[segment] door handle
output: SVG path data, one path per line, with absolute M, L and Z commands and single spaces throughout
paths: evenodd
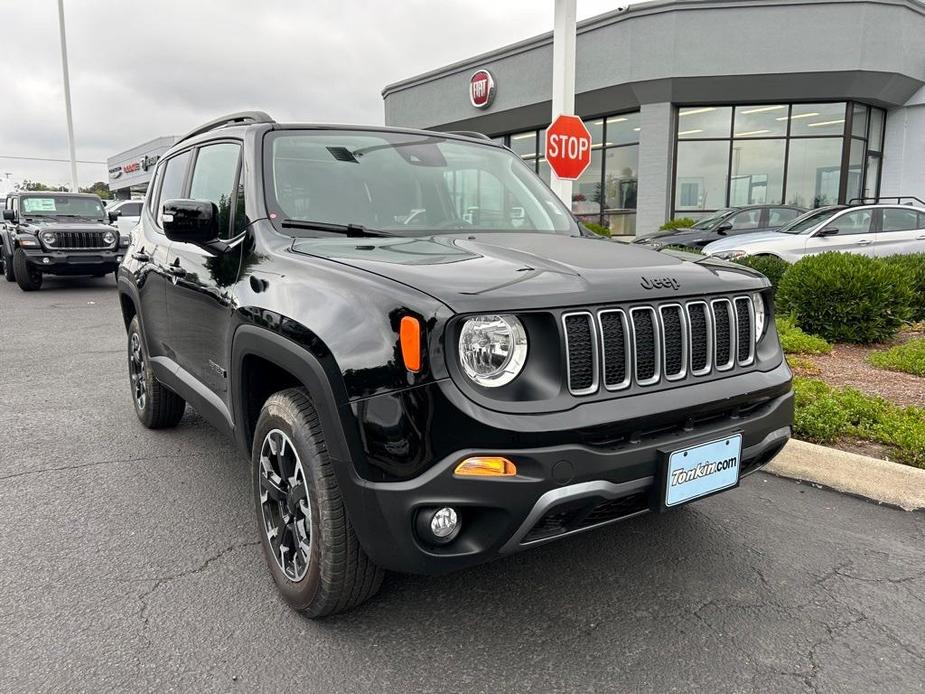
M 920 234 L 917 238 L 917 240 L 925 240 L 925 234 L 921 235 Z
M 143 250 L 132 253 L 132 258 L 139 261 L 144 262 L 150 262 L 151 256 Z
M 868 245 L 872 243 L 872 241 L 868 239 L 862 239 L 857 241 L 858 246 L 859 245 Z

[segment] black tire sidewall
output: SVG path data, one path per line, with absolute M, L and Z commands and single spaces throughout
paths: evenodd
M 15 282 L 15 275 L 13 265 L 12 257 L 8 257 L 3 254 L 4 274 L 5 279 L 9 282 Z
M 28 261 L 24 252 L 20 249 L 15 249 L 13 258 L 15 279 L 20 288 L 24 291 L 30 291 L 37 290 L 41 288 L 43 278 L 41 270 L 33 269 Z
M 151 407 L 151 386 L 154 375 L 150 365 L 144 339 L 141 331 L 139 318 L 138 320 L 137 314 L 132 320 L 129 326 L 127 341 L 127 363 L 129 374 L 129 385 L 131 390 L 131 367 L 132 335 L 137 334 L 139 339 L 141 351 L 144 358 L 145 370 L 146 388 L 147 392 L 145 400 L 145 407 L 140 410 L 135 397 L 134 391 L 131 392 L 131 396 L 133 407 L 138 417 L 146 427 L 150 427 L 152 418 Z
M 299 417 L 297 408 L 291 402 L 270 401 L 259 418 L 255 431 L 252 458 L 252 481 L 257 527 L 267 565 L 278 588 L 287 603 L 297 610 L 304 610 L 312 604 L 321 585 L 321 571 L 325 529 L 322 524 L 317 481 L 318 467 L 316 463 L 317 447 L 306 424 Z M 265 529 L 260 499 L 260 454 L 266 435 L 276 428 L 286 434 L 296 449 L 304 471 L 311 512 L 311 547 L 308 568 L 305 575 L 300 581 L 294 582 L 282 571 L 273 555 Z

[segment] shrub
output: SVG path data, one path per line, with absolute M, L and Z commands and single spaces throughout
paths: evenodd
M 596 234 L 606 237 L 611 237 L 611 231 L 609 228 L 599 224 L 590 222 L 583 222 L 583 226 Z
M 797 325 L 806 332 L 821 336 L 828 340 L 866 344 L 887 340 L 893 337 L 910 315 L 913 294 L 905 273 L 898 273 L 885 262 L 865 256 L 839 253 L 825 253 L 804 258 L 789 268 L 781 280 L 779 290 L 780 303 L 792 312 Z
M 688 228 L 693 226 L 697 221 L 688 217 L 682 217 L 680 218 L 674 218 L 669 220 L 662 224 L 659 230 L 665 231 L 666 230 L 674 230 L 680 228 Z
M 798 355 L 788 355 L 787 361 L 791 369 L 803 376 L 817 376 L 821 374 L 821 370 L 817 364 L 807 357 Z
M 906 274 L 912 290 L 913 295 L 911 319 L 917 321 L 925 320 L 925 253 L 898 255 L 888 257 L 883 259 L 890 267 L 897 269 Z
M 793 318 L 789 316 L 777 316 L 776 325 L 783 350 L 787 354 L 827 354 L 831 352 L 833 346 L 824 339 L 817 336 L 808 334 L 795 325 Z
M 788 262 L 775 256 L 760 255 L 758 256 L 746 256 L 736 259 L 734 262 L 753 269 L 766 276 L 774 287 L 778 287 L 781 279 L 786 271 L 791 266 Z
M 909 373 L 919 376 L 925 376 L 925 338 L 918 338 L 896 346 L 884 351 L 873 352 L 868 356 L 868 360 L 873 366 L 884 369 Z
M 820 380 L 795 377 L 794 382 L 795 401 L 794 436 L 818 443 L 830 443 L 841 437 L 852 437 L 884 444 L 890 447 L 897 462 L 925 468 L 925 407 L 900 407 L 881 398 L 867 395 L 851 388 L 833 389 Z

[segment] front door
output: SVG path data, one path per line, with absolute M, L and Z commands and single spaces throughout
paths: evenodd
M 173 286 L 168 287 L 168 307 L 170 323 L 170 344 L 180 367 L 227 403 L 227 362 L 230 344 L 231 318 L 235 307 L 234 286 L 238 276 L 242 243 L 233 243 L 227 252 L 208 250 L 189 243 L 176 242 L 172 244 L 167 270 Z M 218 210 L 220 238 L 227 241 L 246 225 L 243 212 L 244 198 L 238 182 L 241 145 L 237 142 L 219 142 L 198 147 L 190 179 L 188 198 L 213 202 Z
M 833 218 L 821 229 L 816 231 L 807 240 L 805 250 L 807 254 L 816 254 L 829 251 L 854 253 L 872 256 L 875 252 L 875 245 L 876 235 L 873 230 L 873 209 L 868 208 L 848 211 Z M 838 231 L 828 234 L 820 233 L 825 229 Z

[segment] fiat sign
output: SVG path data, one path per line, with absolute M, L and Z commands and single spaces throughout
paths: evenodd
M 470 102 L 473 107 L 483 109 L 488 107 L 494 98 L 495 88 L 494 80 L 490 72 L 484 69 L 480 69 L 470 76 L 469 90 Z
M 572 115 L 559 115 L 546 131 L 545 149 L 546 157 L 552 169 L 558 178 L 566 180 L 574 180 L 580 177 L 590 163 L 592 139 L 589 132 L 580 118 Z

